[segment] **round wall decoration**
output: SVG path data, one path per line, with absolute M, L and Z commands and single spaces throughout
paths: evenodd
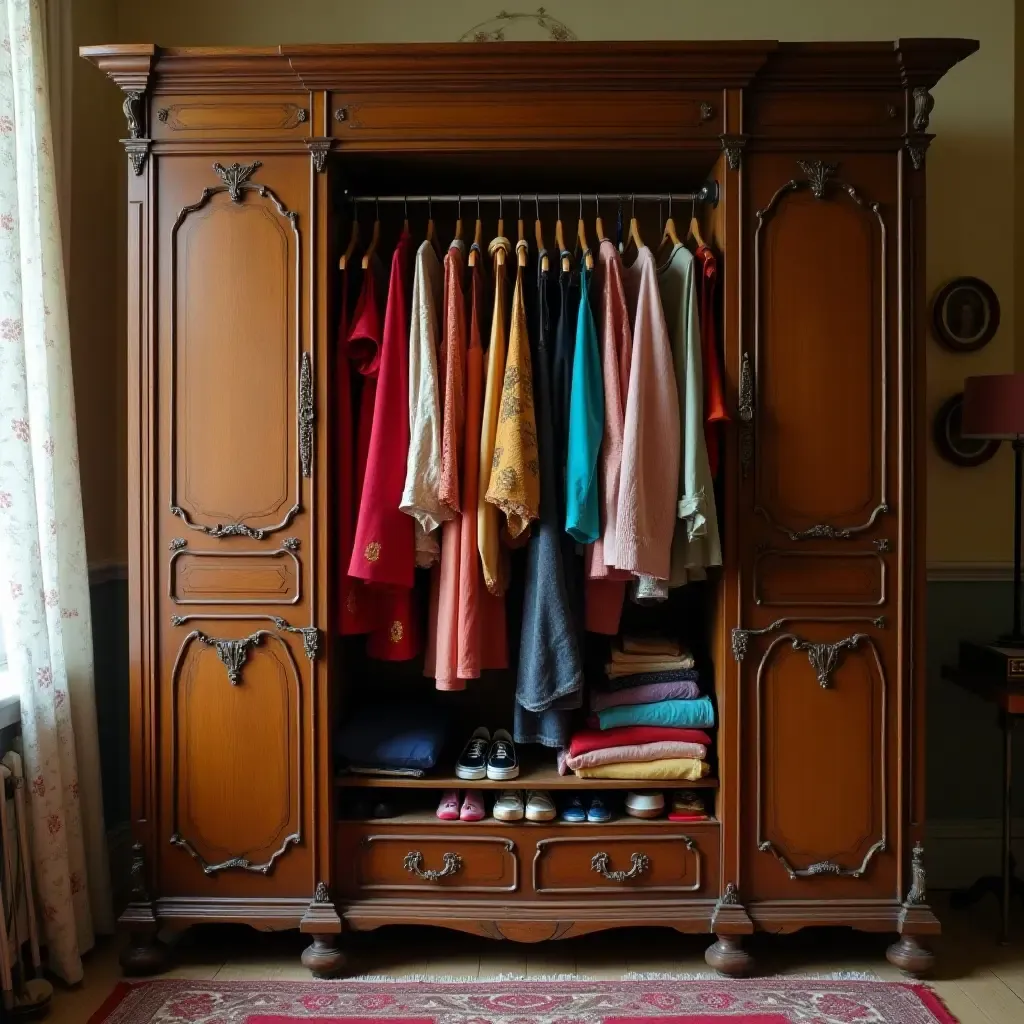
M 980 465 L 990 460 L 998 450 L 1000 441 L 991 439 L 965 438 L 962 434 L 961 425 L 963 393 L 961 392 L 952 396 L 942 404 L 936 414 L 933 426 L 933 434 L 936 446 L 941 456 L 952 464 L 964 467 L 972 467 Z
M 939 290 L 933 302 L 933 327 L 937 338 L 944 347 L 956 352 L 970 352 L 983 348 L 994 336 L 1000 323 L 1000 307 L 998 299 L 992 288 L 982 280 L 974 277 L 959 277 L 950 281 Z

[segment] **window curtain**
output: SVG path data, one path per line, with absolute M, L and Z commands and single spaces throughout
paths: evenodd
M 49 102 L 44 20 L 40 0 L 0 0 L 0 612 L 10 668 L 19 684 L 35 884 L 51 970 L 70 983 L 82 979 L 81 954 L 92 946 L 95 932 L 112 930 L 110 883 L 105 844 L 94 688 L 91 622 L 63 259 Z

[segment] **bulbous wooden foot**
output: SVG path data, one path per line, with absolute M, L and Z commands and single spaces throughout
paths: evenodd
M 324 979 L 336 977 L 342 972 L 345 966 L 345 957 L 339 945 L 339 936 L 335 934 L 325 934 L 319 935 L 313 934 L 312 942 L 301 954 L 301 963 L 310 970 L 315 977 Z
M 119 962 L 125 974 L 135 976 L 146 976 L 161 973 L 169 967 L 170 955 L 167 946 L 158 939 L 154 933 L 132 932 L 130 936 L 128 945 L 123 948 L 119 955 Z
M 903 935 L 898 942 L 894 943 L 888 947 L 886 955 L 889 962 L 907 973 L 917 977 L 927 974 L 931 971 L 934 965 L 935 957 L 931 952 L 919 944 L 915 937 L 911 935 Z
M 753 958 L 742 947 L 742 940 L 739 936 L 723 935 L 716 935 L 717 941 L 706 949 L 705 957 L 706 963 L 715 970 L 722 974 L 732 977 L 742 977 L 751 973 L 754 966 Z

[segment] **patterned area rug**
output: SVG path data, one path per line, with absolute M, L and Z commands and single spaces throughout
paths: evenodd
M 892 982 L 773 978 L 747 981 L 471 982 L 258 982 L 204 982 L 172 980 L 120 985 L 88 1024 L 418 1024 L 722 1024 L 727 1021 L 749 1024 L 958 1024 L 934 993 L 925 986 Z

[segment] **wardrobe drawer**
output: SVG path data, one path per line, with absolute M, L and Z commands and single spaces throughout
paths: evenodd
M 472 893 L 514 893 L 519 888 L 519 864 L 515 842 L 510 837 L 495 835 L 391 834 L 381 831 L 362 830 L 355 835 L 351 851 L 354 860 L 347 873 L 355 892 L 360 894 L 373 893 L 421 891 L 446 891 Z
M 547 837 L 537 841 L 533 860 L 532 877 L 534 891 L 539 894 L 633 894 L 637 892 L 674 894 L 679 896 L 717 893 L 718 887 L 719 861 L 719 830 L 716 823 L 674 832 L 662 824 L 656 829 L 625 832 L 621 829 L 600 835 Z

